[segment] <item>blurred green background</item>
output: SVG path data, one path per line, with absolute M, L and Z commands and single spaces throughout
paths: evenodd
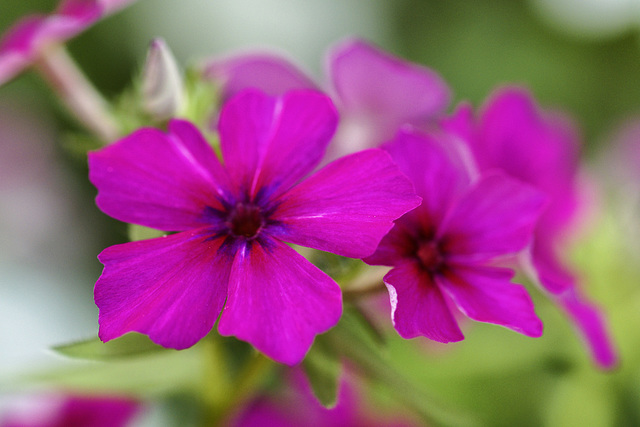
M 469 100 L 477 107 L 495 87 L 511 83 L 527 85 L 543 106 L 565 110 L 577 120 L 584 134 L 585 159 L 594 164 L 608 145 L 610 133 L 622 122 L 640 112 L 640 44 L 638 38 L 640 6 L 633 1 L 562 1 L 569 12 L 564 15 L 549 5 L 551 0 L 392 0 L 318 0 L 303 2 L 291 0 L 184 0 L 142 0 L 100 23 L 69 43 L 70 52 L 98 88 L 110 99 L 125 89 L 139 71 L 151 37 L 163 36 L 182 64 L 248 47 L 271 46 L 296 58 L 318 78 L 322 78 L 324 50 L 347 35 L 357 35 L 368 39 L 397 55 L 439 71 L 453 89 L 455 101 Z M 399 369 L 450 405 L 476 415 L 484 426 L 640 426 L 640 275 L 638 254 L 630 250 L 627 242 L 640 236 L 620 220 L 624 195 L 610 187 L 602 198 L 605 208 L 570 255 L 585 281 L 585 290 L 605 308 L 621 353 L 621 365 L 611 373 L 601 373 L 593 366 L 567 321 L 539 292 L 533 291 L 538 313 L 545 323 L 545 337 L 533 340 L 491 325 L 468 325 L 465 342 L 444 348 L 416 340 L 406 342 L 390 333 L 389 354 Z M 0 291 L 24 289 L 24 310 L 33 311 L 34 324 L 28 328 L 9 315 L 0 313 L 1 339 L 8 345 L 5 372 L 24 354 L 95 331 L 97 318 L 90 291 L 102 268 L 95 256 L 104 247 L 127 240 L 125 226 L 101 214 L 93 204 L 94 191 L 86 178 L 86 165 L 62 149 L 65 134 L 78 129 L 36 74 L 28 72 L 0 89 L 0 114 L 28 114 L 31 119 L 45 123 L 56 169 L 64 170 L 66 182 L 57 184 L 77 222 L 65 229 L 53 223 L 54 242 L 46 253 L 10 252 L 15 242 L 4 240 L 0 268 L 14 275 L 1 275 Z M 0 33 L 24 14 L 55 9 L 56 0 L 2 0 L 0 7 Z M 18 142 L 8 126 L 0 127 L 0 150 Z M 44 279 L 28 285 L 19 282 L 31 276 L 14 272 L 15 265 L 25 271 L 41 271 Z M 10 235 L 17 223 L 0 216 L 0 235 Z M 67 316 L 69 324 L 46 326 L 48 316 Z M 28 305 L 39 297 L 50 312 L 43 313 Z M 9 192 L 3 192 L 1 215 L 13 201 Z M 68 245 L 56 251 L 55 239 L 68 239 Z M 57 293 L 55 285 L 64 281 L 66 293 Z M 59 295 L 52 304 L 41 295 Z M 638 209 L 631 205 L 631 219 L 638 218 Z M 581 9 L 592 7 L 595 19 Z M 50 284 L 52 270 L 57 271 L 56 281 Z M 39 215 L 49 215 L 44 205 Z M 58 329 L 45 333 L 47 326 Z

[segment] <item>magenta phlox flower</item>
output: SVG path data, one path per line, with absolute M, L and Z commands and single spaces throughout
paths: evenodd
M 560 262 L 556 253 L 559 239 L 565 236 L 567 229 L 576 218 L 581 202 L 578 186 L 579 140 L 574 126 L 566 117 L 556 112 L 541 111 L 530 94 L 523 89 L 507 87 L 496 91 L 485 105 L 470 138 L 468 130 L 464 131 L 480 170 L 500 168 L 510 175 L 535 186 L 548 194 L 550 203 L 537 224 L 532 252 L 533 263 L 539 275 L 540 281 L 549 292 L 560 293 L 573 286 L 574 281 L 573 274 Z M 456 113 L 473 119 L 469 105 L 464 107 Z
M 120 220 L 177 233 L 160 238 L 117 245 L 104 250 L 99 257 L 105 268 L 95 287 L 95 301 L 99 308 L 100 337 L 104 342 L 134 330 L 145 334 L 160 345 L 180 349 L 191 346 L 209 332 L 220 314 L 218 330 L 221 335 L 233 335 L 248 342 L 277 361 L 293 365 L 302 359 L 316 335 L 334 326 L 341 315 L 341 292 L 338 284 L 283 242 L 288 242 L 359 259 L 373 253 L 380 240 L 393 225 L 392 221 L 420 203 L 409 180 L 402 174 L 386 152 L 374 148 L 339 159 L 303 180 L 319 164 L 339 118 L 329 98 L 313 90 L 293 91 L 275 99 L 255 90 L 243 91 L 227 102 L 220 116 L 219 127 L 223 164 L 193 124 L 178 120 L 170 121 L 168 133 L 144 128 L 110 146 L 89 154 L 90 179 L 98 189 L 97 204 L 104 212 Z
M 400 218 L 373 255 L 364 259 L 367 263 L 394 267 L 383 279 L 390 293 L 393 324 L 403 338 L 424 336 L 439 342 L 461 341 L 464 337 L 452 313 L 454 306 L 473 320 L 501 325 L 535 338 L 542 334 L 543 326 L 535 313 L 531 299 L 524 287 L 510 282 L 514 274 L 513 270 L 495 265 L 499 258 L 522 251 L 529 244 L 537 219 L 546 205 L 546 199 L 542 193 L 530 186 L 496 171 L 474 178 L 468 173 L 451 140 L 444 134 L 422 134 L 410 129 L 402 129 L 393 140 L 383 146 L 414 183 L 417 193 L 423 197 L 423 205 Z
M 549 199 L 549 204 L 541 216 L 536 226 L 530 252 L 531 264 L 539 282 L 576 325 L 588 344 L 595 360 L 603 367 L 611 367 L 617 358 L 602 315 L 597 307 L 586 300 L 579 290 L 576 276 L 561 259 L 559 253 L 587 204 L 585 194 L 580 185 L 579 162 L 579 136 L 574 124 L 564 115 L 558 112 L 540 110 L 530 92 L 518 87 L 506 87 L 498 90 L 490 96 L 476 120 L 470 105 L 463 105 L 449 118 L 442 123 L 445 129 L 455 134 L 468 143 L 480 170 L 500 169 L 510 175 L 534 186 L 545 193 Z
M 37 396 L 21 396 L 9 402 L 6 409 L 0 416 L 0 427 L 67 427 L 71 426 L 84 427 L 124 427 L 130 423 L 141 408 L 140 402 L 126 397 L 108 396 L 73 395 L 41 395 Z
M 330 148 L 333 157 L 377 146 L 391 138 L 402 124 L 411 124 L 415 126 L 426 126 L 442 116 L 450 101 L 450 90 L 440 76 L 430 69 L 399 59 L 364 41 L 357 39 L 349 39 L 340 43 L 329 51 L 326 64 L 328 81 L 326 85 L 327 92 L 331 94 L 341 114 L 341 121 L 335 141 Z M 254 87 L 276 94 L 293 88 L 306 87 L 312 88 L 316 86 L 299 68 L 280 56 L 263 54 L 242 54 L 210 61 L 205 67 L 205 74 L 222 86 L 223 99 L 246 87 Z
M 6 32 L 0 41 L 0 84 L 4 84 L 38 59 L 44 50 L 55 44 L 63 43 L 91 26 L 103 17 L 121 9 L 135 0 L 63 0 L 55 12 L 49 15 L 32 15 L 25 17 L 19 21 Z

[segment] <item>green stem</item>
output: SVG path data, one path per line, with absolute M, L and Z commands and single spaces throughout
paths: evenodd
M 61 98 L 69 110 L 78 120 L 82 124 L 102 140 L 106 144 L 120 137 L 120 130 L 109 109 L 108 104 L 101 95 L 88 80 L 69 55 L 63 45 L 46 51 L 36 64 L 43 77 Z

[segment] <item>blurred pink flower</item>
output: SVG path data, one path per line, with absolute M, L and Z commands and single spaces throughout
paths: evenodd
M 343 375 L 340 381 L 337 403 L 335 407 L 328 409 L 321 405 L 313 394 L 307 379 L 301 371 L 295 370 L 285 376 L 288 387 L 282 387 L 278 392 L 261 396 L 251 401 L 237 414 L 229 421 L 229 425 L 235 427 L 296 427 L 300 426 L 313 427 L 407 427 L 414 425 L 406 415 L 384 413 L 368 404 L 358 395 L 358 389 L 354 383 L 351 376 Z
M 140 403 L 130 398 L 110 396 L 72 395 L 41 395 L 39 396 L 27 396 L 11 401 L 5 411 L 0 417 L 0 427 L 123 427 L 129 424 L 140 409 Z
M 481 171 L 498 169 L 543 191 L 549 197 L 549 204 L 537 223 L 530 252 L 532 266 L 539 282 L 549 294 L 550 298 L 558 304 L 572 320 L 587 342 L 596 362 L 603 367 L 611 367 L 617 362 L 617 356 L 606 327 L 605 320 L 597 306 L 587 301 L 579 290 L 576 275 L 565 264 L 559 254 L 587 205 L 580 180 L 579 136 L 575 126 L 567 116 L 557 111 L 546 111 L 539 108 L 531 94 L 524 89 L 516 87 L 505 87 L 495 91 L 485 103 L 477 119 L 470 105 L 462 104 L 452 116 L 441 123 L 443 127 L 467 142 Z
M 333 158 L 363 149 L 375 147 L 393 137 L 400 126 L 406 124 L 423 127 L 433 123 L 443 115 L 450 101 L 450 90 L 441 77 L 431 69 L 399 59 L 364 41 L 356 39 L 348 39 L 338 44 L 329 51 L 327 59 L 327 91 L 332 97 L 341 115 L 341 119 L 337 134 L 329 150 L 329 157 Z M 239 90 L 249 87 L 259 88 L 271 94 L 280 94 L 288 90 L 300 88 L 317 88 L 316 84 L 291 62 L 280 56 L 263 53 L 249 53 L 211 60 L 205 65 L 204 75 L 221 86 L 223 102 Z
M 34 63 L 45 50 L 53 45 L 62 43 L 75 36 L 94 24 L 102 18 L 126 6 L 136 0 L 62 0 L 55 12 L 49 15 L 31 15 L 23 18 L 11 27 L 0 40 L 0 85 L 10 80 L 27 67 Z

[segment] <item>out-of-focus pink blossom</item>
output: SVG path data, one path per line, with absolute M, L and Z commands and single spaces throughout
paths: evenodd
M 55 12 L 49 15 L 32 15 L 22 18 L 8 30 L 0 40 L 0 85 L 13 78 L 24 69 L 36 61 L 44 51 L 54 45 L 60 44 L 77 35 L 104 17 L 119 10 L 136 0 L 62 0 Z
M 247 404 L 243 409 L 230 420 L 229 425 L 236 427 L 296 427 L 300 426 L 315 427 L 409 427 L 414 425 L 408 417 L 400 414 L 382 413 L 369 405 L 358 395 L 358 389 L 348 376 L 343 376 L 340 381 L 336 406 L 330 409 L 324 408 L 313 395 L 308 382 L 302 373 L 296 370 L 291 372 L 286 377 L 291 387 L 282 388 L 279 392 L 270 395 L 260 396 Z
M 0 416 L 0 427 L 123 427 L 129 425 L 140 408 L 140 402 L 129 398 L 110 396 L 71 395 L 40 395 L 38 396 L 23 396 L 9 401 L 6 409 Z
M 530 261 L 539 282 L 555 303 L 565 311 L 588 344 L 594 359 L 600 366 L 611 367 L 617 362 L 617 356 L 606 327 L 604 317 L 597 306 L 585 299 L 578 287 L 576 274 L 567 267 L 560 254 L 587 204 L 580 178 L 579 136 L 575 125 L 566 115 L 559 112 L 540 109 L 529 91 L 518 87 L 504 87 L 494 92 L 486 102 L 477 118 L 469 104 L 462 104 L 452 116 L 441 123 L 443 127 L 467 142 L 478 166 L 481 171 L 498 169 L 543 191 L 549 197 L 549 204 L 536 225 L 530 253 Z
M 326 64 L 328 81 L 326 86 L 341 114 L 341 120 L 336 137 L 330 148 L 329 157 L 333 158 L 360 150 L 377 146 L 393 137 L 400 126 L 406 124 L 423 127 L 433 123 L 443 115 L 450 101 L 450 90 L 440 76 L 430 69 L 397 58 L 362 40 L 348 39 L 338 44 L 329 51 Z M 261 53 L 253 53 L 215 59 L 206 64 L 204 74 L 222 87 L 223 100 L 240 90 L 249 87 L 259 88 L 269 93 L 281 95 L 284 91 L 303 87 L 316 88 L 316 84 L 291 62 L 280 56 Z

